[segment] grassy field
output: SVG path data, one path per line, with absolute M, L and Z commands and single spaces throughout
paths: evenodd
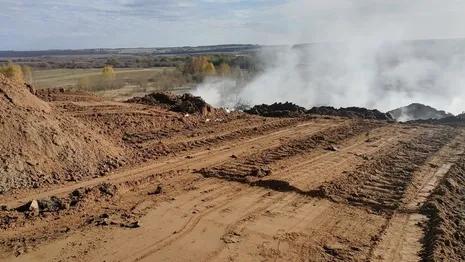
M 32 71 L 34 81 L 34 85 L 39 89 L 44 88 L 49 88 L 68 87 L 76 85 L 79 79 L 84 78 L 84 77 L 89 78 L 98 77 L 101 73 L 101 69 L 55 69 L 51 70 Z M 174 70 L 174 68 L 150 68 L 146 69 L 142 68 L 129 69 L 125 68 L 123 69 L 115 69 L 116 75 L 119 78 L 131 77 L 132 78 L 147 78 L 154 74 L 161 73 L 164 69 L 170 70 Z

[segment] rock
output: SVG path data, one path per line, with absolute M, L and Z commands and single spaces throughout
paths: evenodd
M 136 222 L 128 223 L 122 223 L 121 226 L 127 228 L 138 228 L 142 226 L 142 223 L 139 221 L 134 221 Z
M 117 190 L 116 186 L 108 183 L 104 183 L 99 186 L 99 189 L 101 193 L 101 195 L 105 195 L 114 196 L 116 195 Z
M 158 185 L 155 191 L 149 192 L 148 195 L 157 195 L 163 192 L 162 185 Z
M 263 178 L 263 177 L 271 175 L 271 170 L 267 169 L 259 168 L 254 168 L 251 172 L 251 174 L 249 175 L 256 177 Z
M 237 156 L 233 154 L 232 156 L 231 154 L 231 158 L 235 159 L 239 158 Z
M 29 204 L 29 208 L 28 208 L 30 211 L 39 212 L 39 204 L 37 200 L 32 200 Z
M 327 150 L 332 151 L 338 151 L 338 148 L 333 145 L 332 145 L 328 147 L 327 146 Z
M 52 197 L 51 199 L 47 200 L 37 200 L 40 211 L 41 212 L 54 212 L 66 209 L 66 205 L 64 204 L 62 200 L 56 197 Z
M 34 160 L 27 160 L 26 163 L 31 166 L 37 166 L 38 164 L 38 162 Z

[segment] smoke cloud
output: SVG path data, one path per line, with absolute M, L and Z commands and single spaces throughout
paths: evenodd
M 292 46 L 264 47 L 259 56 L 262 64 L 266 65 L 265 71 L 244 86 L 239 87 L 231 80 L 213 79 L 197 87 L 194 93 L 203 97 L 214 106 L 232 107 L 237 99 L 241 98 L 254 104 L 281 102 L 293 102 L 306 107 L 329 105 L 337 107 L 357 106 L 386 111 L 414 103 L 423 103 L 456 114 L 465 111 L 465 40 L 433 40 L 411 41 L 411 33 L 416 30 L 421 33 L 419 37 L 437 37 L 437 35 L 428 36 L 425 32 L 434 21 L 421 25 L 409 17 L 429 7 L 444 11 L 444 6 L 435 1 L 394 1 L 384 5 L 379 1 L 354 1 L 360 4 L 349 4 L 349 1 L 329 1 L 333 2 L 345 2 L 344 8 L 338 9 L 335 17 L 326 12 L 327 19 L 320 23 L 324 30 L 319 29 L 316 37 L 327 41 L 323 43 Z M 296 35 L 294 44 L 298 44 L 301 39 L 316 38 L 311 30 L 316 24 L 306 24 L 306 18 L 302 13 L 301 9 L 290 6 L 286 11 L 293 13 L 302 20 L 301 33 Z M 443 28 L 447 36 L 447 30 L 455 25 L 451 24 Z M 308 1 L 307 5 L 318 4 L 314 1 Z M 445 21 L 441 21 L 442 25 L 446 26 Z M 317 9 L 323 12 L 327 9 Z

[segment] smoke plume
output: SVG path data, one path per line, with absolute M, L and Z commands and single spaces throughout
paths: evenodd
M 410 40 L 409 34 L 417 27 L 412 26 L 412 19 L 400 19 L 394 22 L 391 17 L 374 12 L 366 14 L 367 5 L 363 6 L 357 5 L 348 7 L 334 22 L 326 21 L 323 26 L 326 31 L 325 42 L 305 45 L 288 45 L 277 47 L 263 47 L 258 57 L 266 67 L 264 71 L 244 86 L 238 86 L 232 80 L 220 79 L 211 80 L 197 87 L 195 93 L 204 97 L 207 101 L 215 106 L 232 107 L 239 97 L 254 104 L 281 102 L 293 102 L 306 107 L 329 105 L 337 107 L 358 106 L 385 111 L 415 103 L 421 103 L 456 114 L 463 112 L 465 108 L 465 40 Z M 404 3 L 405 10 L 417 10 L 419 2 L 395 1 Z M 300 39 L 307 39 L 308 30 L 303 26 Z M 395 18 L 407 14 L 396 14 Z

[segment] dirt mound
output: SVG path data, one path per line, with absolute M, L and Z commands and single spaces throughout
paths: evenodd
M 320 107 L 314 107 L 306 112 L 309 114 L 336 116 L 355 118 L 371 119 L 376 120 L 394 120 L 389 114 L 383 113 L 375 109 L 371 110 L 364 108 L 355 107 L 341 108 L 337 109 L 333 107 L 327 106 Z
M 405 107 L 398 108 L 394 110 L 388 112 L 393 118 L 399 121 L 421 120 L 432 119 L 441 119 L 447 117 L 453 116 L 453 115 L 444 111 L 435 109 L 435 108 L 425 105 L 417 103 L 413 103 Z
M 42 89 L 35 90 L 34 94 L 43 100 L 48 102 L 57 101 L 69 101 L 73 102 L 90 101 L 102 101 L 102 98 L 94 94 L 81 90 L 68 89 L 60 88 L 48 88 Z
M 297 105 L 292 103 L 287 102 L 285 103 L 275 103 L 271 105 L 261 104 L 263 105 L 257 105 L 250 109 L 243 111 L 250 114 L 258 115 L 266 117 L 298 117 L 304 115 L 306 111 L 306 109 Z
M 63 182 L 67 180 L 75 180 L 88 176 L 99 174 L 108 167 L 105 163 L 112 163 L 119 160 L 120 151 L 104 138 L 83 125 L 74 118 L 64 116 L 48 104 L 32 94 L 26 86 L 10 81 L 0 74 L 0 126 L 1 130 L 0 143 L 0 193 L 16 188 L 40 187 L 45 184 Z
M 152 93 L 147 95 L 143 97 L 136 97 L 125 101 L 129 103 L 134 103 L 157 106 L 176 112 L 186 113 L 193 114 L 201 114 L 205 116 L 214 113 L 215 109 L 210 105 L 204 101 L 201 97 L 195 96 L 187 93 L 182 95 L 178 95 L 168 92 L 162 92 L 158 93 Z
M 465 261 L 465 250 L 462 245 L 465 241 L 465 202 L 463 198 L 465 191 L 465 177 L 463 176 L 465 169 L 464 158 L 450 169 L 440 184 L 433 192 L 429 200 L 423 208 L 423 213 L 430 218 L 426 234 L 426 251 L 424 254 L 424 261 Z

